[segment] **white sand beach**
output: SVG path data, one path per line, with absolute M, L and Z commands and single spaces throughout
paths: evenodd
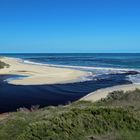
M 23 62 L 17 59 L 5 57 L 4 57 L 0 59 L 0 60 L 10 65 L 8 68 L 0 69 L 0 75 L 8 74 L 15 75 L 28 76 L 23 78 L 17 79 L 13 79 L 9 81 L 9 83 L 17 85 L 33 85 L 50 84 L 61 83 L 65 83 L 69 82 L 74 81 L 83 76 L 85 76 L 89 73 L 77 70 L 68 69 L 64 68 L 59 68 L 46 66 L 30 64 L 23 63 Z
M 107 88 L 101 89 L 91 93 L 84 97 L 79 100 L 88 101 L 95 102 L 103 98 L 106 98 L 109 93 L 115 91 L 124 91 L 124 92 L 128 91 L 132 91 L 136 89 L 140 89 L 140 84 L 128 84 L 130 85 L 125 85 L 115 86 Z

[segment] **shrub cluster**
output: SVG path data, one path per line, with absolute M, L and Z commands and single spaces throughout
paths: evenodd
M 53 116 L 53 117 L 49 119 L 36 122 L 30 124 L 26 129 L 18 138 L 18 140 L 79 140 L 86 139 L 88 136 L 92 134 L 97 135 L 106 134 L 107 132 L 111 132 L 115 130 L 118 131 L 127 129 L 128 130 L 140 131 L 140 120 L 139 120 L 134 116 L 132 112 L 125 110 L 121 108 L 107 108 L 103 107 L 97 108 L 93 107 L 89 107 L 86 109 L 79 109 L 75 108 L 65 113 L 63 113 L 57 116 Z
M 5 68 L 3 67 L 8 67 L 9 65 L 1 61 L 0 62 L 0 69 Z
M 121 91 L 110 93 L 107 98 L 95 103 L 80 101 L 71 104 L 66 106 L 51 107 L 47 107 L 42 109 L 37 109 L 37 107 L 32 107 L 36 109 L 29 110 L 25 109 L 21 109 L 16 112 L 9 114 L 9 117 L 4 119 L 0 121 L 0 140 L 94 140 L 139 140 L 140 136 L 140 90 L 136 90 L 134 91 L 125 93 Z

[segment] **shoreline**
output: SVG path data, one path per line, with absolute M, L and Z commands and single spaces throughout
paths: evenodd
M 122 85 L 110 87 L 101 89 L 95 91 L 90 93 L 79 100 L 80 101 L 88 101 L 95 102 L 107 97 L 109 93 L 116 91 L 122 91 L 127 92 L 128 91 L 132 91 L 136 89 L 140 89 L 140 84 L 130 84 L 126 85 Z
M 18 58 L 2 57 L 0 60 L 5 63 L 11 65 L 7 68 L 0 69 L 0 75 L 17 75 L 19 78 L 21 75 L 21 78 L 13 79 L 9 81 L 8 82 L 8 83 L 16 85 L 35 85 L 52 84 L 56 84 L 69 83 L 79 81 L 81 77 L 87 77 L 89 73 L 87 72 L 82 71 L 78 70 L 74 70 L 66 68 L 58 68 L 56 67 L 39 65 L 31 64 L 24 63 L 24 62 L 19 60 Z M 26 77 L 23 77 L 24 76 Z
M 87 72 L 65 68 L 62 68 L 44 65 L 30 64 L 26 63 L 23 61 L 17 58 L 4 57 L 0 59 L 0 60 L 10 65 L 7 69 L 6 67 L 0 70 L 0 75 L 13 75 L 13 78 L 8 78 L 6 81 L 11 84 L 14 85 L 38 85 L 61 84 L 79 82 L 80 80 L 80 78 L 87 77 L 89 73 Z M 128 84 L 130 85 L 125 85 L 111 86 L 107 88 L 101 88 L 93 92 L 92 91 L 94 90 L 90 90 L 85 96 L 80 99 L 77 100 L 80 101 L 90 101 L 95 102 L 102 99 L 102 98 L 106 98 L 109 93 L 115 91 L 121 91 L 119 90 L 127 91 L 136 90 L 134 89 L 139 88 L 140 90 L 140 84 Z M 78 89 L 78 91 L 81 90 L 83 89 Z M 93 86 L 95 85 L 90 85 Z M 14 77 L 15 75 L 15 79 Z

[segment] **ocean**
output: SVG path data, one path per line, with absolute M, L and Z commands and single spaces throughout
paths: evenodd
M 114 86 L 116 85 L 129 84 L 133 83 L 138 84 L 140 83 L 140 54 L 95 54 L 74 54 L 69 54 L 0 54 L 2 56 L 13 57 L 19 59 L 24 63 L 32 64 L 37 65 L 45 65 L 49 66 L 65 68 L 76 69 L 89 72 L 89 76 L 83 77 L 76 82 L 72 83 L 65 84 L 43 85 L 26 86 L 14 85 L 9 84 L 4 80 L 15 77 L 17 76 L 6 75 L 0 76 L 0 112 L 13 111 L 21 107 L 25 107 L 29 108 L 33 105 L 40 105 L 40 107 L 55 105 L 67 104 L 67 103 L 75 101 L 91 92 L 92 92 L 98 89 Z

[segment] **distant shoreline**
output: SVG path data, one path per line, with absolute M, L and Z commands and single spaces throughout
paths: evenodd
M 64 68 L 60 68 L 38 65 L 29 64 L 21 62 L 17 59 L 16 58 L 2 57 L 1 60 L 2 61 L 7 64 L 9 64 L 9 67 L 0 70 L 0 75 L 8 74 L 13 75 L 17 75 L 23 77 L 19 79 L 13 79 L 9 81 L 9 83 L 17 85 L 33 85 L 50 84 L 63 83 L 67 83 L 81 79 L 79 78 L 88 75 L 88 72 L 84 72 L 79 70 L 75 70 Z M 24 77 L 21 76 L 26 76 Z

